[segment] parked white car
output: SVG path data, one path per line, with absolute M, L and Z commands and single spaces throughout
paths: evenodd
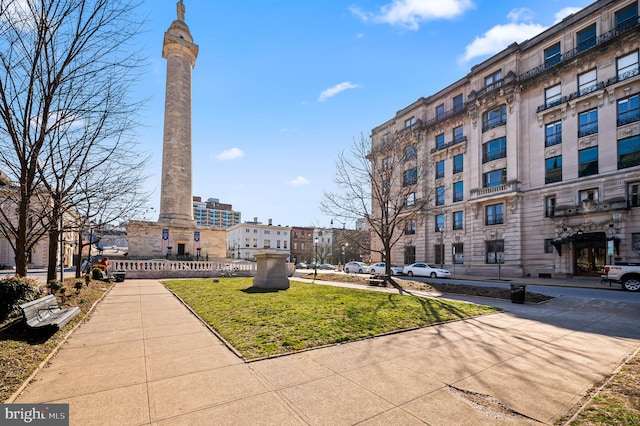
M 449 270 L 434 267 L 426 263 L 415 263 L 405 267 L 403 271 L 405 275 L 412 276 L 427 276 L 433 278 L 450 278 L 451 274 Z
M 386 273 L 385 262 L 380 262 L 370 266 L 369 271 L 370 269 L 370 273 L 378 275 L 382 275 Z M 403 273 L 403 268 L 395 265 L 391 265 L 391 275 L 402 275 Z
M 345 264 L 343 269 L 345 273 L 367 273 L 369 270 L 369 265 L 363 262 L 352 261 Z

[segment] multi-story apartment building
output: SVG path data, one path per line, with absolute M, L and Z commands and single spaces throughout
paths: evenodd
M 232 205 L 228 204 L 220 203 L 218 198 L 210 198 L 204 202 L 200 196 L 193 196 L 193 209 L 194 219 L 198 226 L 202 226 L 227 229 L 241 222 L 241 213 L 233 210 Z
M 254 221 L 241 223 L 230 227 L 227 232 L 227 258 L 255 261 L 255 253 L 262 252 L 266 250 L 288 255 L 287 261 L 290 261 L 289 257 L 290 253 L 290 240 L 291 228 L 280 226 L 273 226 L 270 218 L 267 225 L 263 224 L 254 217 Z
M 372 165 L 384 170 L 384 154 L 375 151 L 388 136 L 411 131 L 419 142 L 418 155 L 431 160 L 434 172 L 416 179 L 417 187 L 435 189 L 435 195 L 416 226 L 395 245 L 391 261 L 397 263 L 428 261 L 478 275 L 496 275 L 499 266 L 504 275 L 541 277 L 598 274 L 603 264 L 616 261 L 639 262 L 640 258 L 640 97 L 638 2 L 634 0 L 599 0 L 529 40 L 509 47 L 472 68 L 468 75 L 447 87 L 400 110 L 395 117 L 372 130 Z

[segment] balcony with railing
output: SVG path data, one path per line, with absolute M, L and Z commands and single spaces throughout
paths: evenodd
M 517 192 L 519 189 L 518 181 L 510 181 L 505 183 L 488 187 L 471 189 L 470 194 L 471 199 L 475 199 L 483 197 L 488 196 L 504 193 L 513 192 Z
M 633 109 L 619 114 L 617 120 L 617 126 L 623 126 L 635 122 L 640 121 L 640 109 Z
M 427 128 L 433 127 L 439 123 L 451 118 L 459 115 L 466 111 L 466 105 L 462 104 L 460 105 L 456 105 L 451 109 L 442 113 L 437 115 L 435 118 L 428 120 L 424 122 L 424 127 Z
M 548 61 L 520 75 L 519 80 L 522 82 L 532 78 L 552 68 L 554 68 L 573 59 L 577 56 L 591 50 L 625 34 L 638 27 L 639 21 L 638 17 L 636 17 L 632 20 L 628 21 L 628 25 L 621 25 L 616 28 L 598 36 L 595 40 L 586 45 L 581 45 L 559 56 L 559 58 L 552 61 Z
M 439 151 L 445 150 L 459 144 L 466 143 L 467 139 L 467 137 L 465 136 L 461 136 L 449 142 L 431 149 L 431 154 L 433 154 Z

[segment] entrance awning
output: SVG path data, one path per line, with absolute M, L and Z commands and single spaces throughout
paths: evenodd
M 583 233 L 579 232 L 572 235 L 559 239 L 553 241 L 552 243 L 554 247 L 555 247 L 560 257 L 561 255 L 561 248 L 563 244 L 568 244 L 574 242 L 606 241 L 614 240 L 615 253 L 619 255 L 620 238 L 614 236 L 609 238 L 607 237 L 605 232 Z

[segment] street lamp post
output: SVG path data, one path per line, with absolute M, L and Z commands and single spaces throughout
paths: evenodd
M 314 276 L 313 280 L 314 282 L 317 276 L 317 270 L 318 264 L 317 266 L 318 256 L 318 238 L 316 237 L 314 241 L 315 244 L 314 249 L 315 254 L 314 257 Z
M 440 265 L 442 270 L 443 269 L 444 259 L 445 254 L 444 245 L 444 241 L 443 236 L 444 228 L 445 227 L 441 226 L 439 228 L 440 235 L 441 251 L 441 260 Z
M 335 219 L 335 220 L 341 224 L 342 224 L 343 228 L 341 229 L 345 229 L 346 222 L 343 222 L 339 220 Z M 331 219 L 331 222 L 330 223 L 332 227 L 334 223 L 333 224 L 334 219 Z

